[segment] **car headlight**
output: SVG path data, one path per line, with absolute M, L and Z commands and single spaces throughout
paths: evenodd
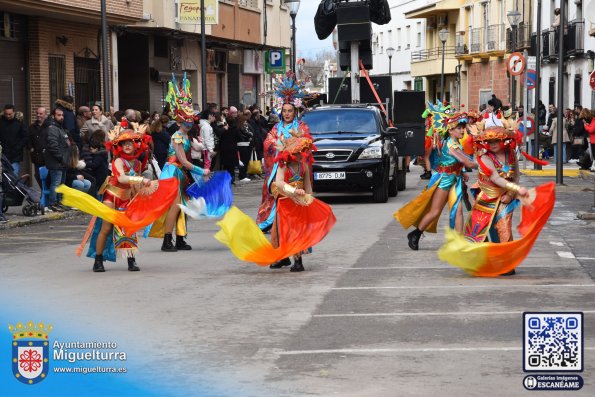
M 377 159 L 382 158 L 382 147 L 368 147 L 359 155 L 358 159 Z

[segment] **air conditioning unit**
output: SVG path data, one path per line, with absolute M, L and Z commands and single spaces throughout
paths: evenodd
M 447 15 L 445 14 L 443 15 L 439 15 L 438 17 L 437 26 L 440 28 L 442 28 L 446 26 L 448 21 L 447 20 Z
M 437 27 L 436 17 L 429 17 L 427 21 L 427 29 L 436 29 Z

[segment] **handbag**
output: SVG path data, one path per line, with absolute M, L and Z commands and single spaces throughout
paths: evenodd
M 572 143 L 572 145 L 578 146 L 582 146 L 584 142 L 584 137 L 580 136 L 581 137 L 574 137 Z
M 247 174 L 254 175 L 261 175 L 262 173 L 262 165 L 261 161 L 258 160 L 257 157 L 255 150 L 253 150 L 251 156 L 251 158 L 248 164 L 247 170 Z

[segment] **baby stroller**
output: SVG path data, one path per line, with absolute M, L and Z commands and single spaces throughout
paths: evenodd
M 26 185 L 15 173 L 10 162 L 3 154 L 1 158 L 2 166 L 2 179 L 0 192 L 4 197 L 2 208 L 0 209 L 3 213 L 7 212 L 9 206 L 18 206 L 22 205 L 22 213 L 26 216 L 33 216 L 39 213 L 43 215 L 45 211 L 40 202 L 40 192 Z M 23 205 L 23 200 L 27 203 Z

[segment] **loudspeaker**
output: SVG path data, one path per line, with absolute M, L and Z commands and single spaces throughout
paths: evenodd
M 354 24 L 366 22 L 370 22 L 370 12 L 368 4 L 361 2 L 343 3 L 336 2 L 337 4 L 336 6 L 337 24 Z
M 399 129 L 396 138 L 397 151 L 399 156 L 423 156 L 425 151 L 425 124 L 423 123 L 402 123 L 393 125 Z
M 338 31 L 338 41 L 346 41 L 350 42 L 355 41 L 370 41 L 372 32 L 371 23 L 369 21 L 365 23 L 337 25 Z
M 333 78 L 329 78 L 328 103 L 331 104 L 351 104 L 351 82 L 349 77 L 345 79 L 342 86 L 340 88 L 341 81 L 344 79 L 340 77 Z
M 391 76 L 369 76 L 372 83 L 379 96 L 380 100 L 384 103 L 388 97 L 390 100 L 392 91 L 391 80 Z M 360 79 L 360 103 L 378 103 L 371 88 L 367 80 L 363 75 Z
M 426 108 L 425 97 L 425 91 L 394 91 L 393 122 L 398 123 L 424 123 L 422 115 Z

